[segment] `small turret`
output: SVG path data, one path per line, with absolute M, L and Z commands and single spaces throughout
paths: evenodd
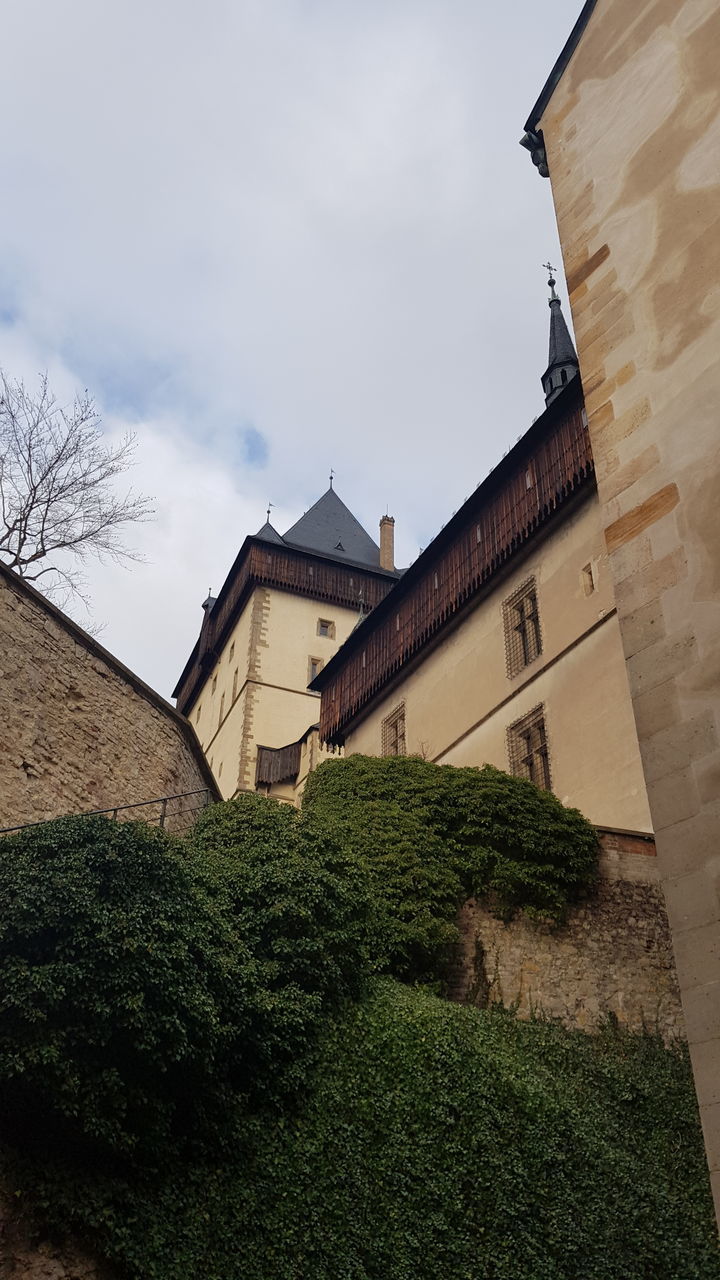
M 547 370 L 542 376 L 542 383 L 545 396 L 546 405 L 550 404 L 563 389 L 579 372 L 578 358 L 566 323 L 561 308 L 561 302 L 555 291 L 554 268 L 547 262 L 544 266 L 549 272 L 548 283 L 551 291 L 549 301 L 550 313 L 549 361 Z

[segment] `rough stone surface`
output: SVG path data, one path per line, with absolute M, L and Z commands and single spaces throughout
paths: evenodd
M 482 1007 L 497 1003 L 516 1008 L 520 1017 L 540 1015 L 559 1020 L 564 1026 L 594 1031 L 610 1014 L 628 1029 L 658 1031 L 666 1041 L 686 1036 L 662 891 L 655 879 L 654 859 L 625 852 L 622 867 L 604 857 L 597 892 L 570 911 L 566 922 L 558 928 L 519 916 L 507 924 L 494 917 L 486 906 L 470 899 L 460 911 L 461 946 L 451 986 L 452 999 Z
M 215 787 L 194 733 L 188 722 L 62 613 L 4 567 L 0 565 L 0 828 L 29 823 L 66 814 L 143 802 Z M 132 815 L 158 821 L 158 806 Z
M 7 1196 L 0 1193 L 0 1280 L 115 1280 L 116 1274 L 103 1263 L 93 1258 L 90 1253 L 73 1243 L 55 1244 L 41 1238 L 36 1239 L 27 1226 L 18 1216 L 12 1203 Z

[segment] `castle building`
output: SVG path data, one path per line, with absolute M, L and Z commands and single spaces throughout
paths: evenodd
M 597 468 L 600 525 L 608 558 L 669 917 L 715 1201 L 720 1220 L 720 859 L 720 529 L 718 495 L 720 488 L 720 95 L 717 64 L 720 45 L 720 6 L 713 0 L 587 0 L 526 121 L 523 139 L 554 202 Z
M 256 535 L 246 538 L 217 598 L 209 596 L 203 604 L 204 616 L 200 634 L 173 693 L 179 710 L 188 717 L 200 740 L 224 799 L 255 788 L 283 795 L 283 783 L 293 787 L 301 767 L 310 768 L 316 763 L 317 735 L 313 733 L 319 714 L 319 695 L 307 687 L 350 635 L 362 615 L 381 601 L 400 576 L 394 568 L 394 519 L 386 515 L 380 522 L 380 545 L 376 544 L 335 492 L 331 479 L 329 490 L 282 536 L 268 520 Z
M 566 803 L 579 807 L 596 825 L 650 833 L 651 825 L 597 494 L 595 472 L 577 358 L 551 274 L 549 362 L 542 379 L 546 409 L 314 679 L 310 688 L 321 693 L 320 737 L 327 746 L 371 755 L 417 753 L 441 764 L 481 766 L 486 761 L 551 789 Z

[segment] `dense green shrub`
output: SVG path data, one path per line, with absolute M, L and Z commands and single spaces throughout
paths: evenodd
M 581 817 L 535 789 L 492 770 L 444 770 L 422 762 L 351 759 L 321 770 L 310 783 L 303 814 L 250 795 L 207 811 L 184 845 L 139 824 L 116 825 L 101 819 L 64 819 L 0 841 L 0 1112 L 4 1117 L 0 1170 L 20 1212 L 58 1232 L 67 1228 L 88 1239 L 131 1280 L 436 1280 L 720 1280 L 720 1263 L 695 1100 L 686 1056 L 651 1039 L 612 1032 L 592 1037 L 540 1022 L 520 1023 L 505 1013 L 456 1008 L 423 991 L 367 977 L 373 963 L 412 978 L 433 978 L 452 938 L 454 909 L 467 892 L 490 892 L 504 908 L 556 912 L 592 882 L 594 834 Z
M 259 1114 L 249 1121 L 240 1146 L 223 1160 L 173 1164 L 159 1177 L 104 1181 L 88 1176 L 84 1185 L 58 1176 L 43 1192 L 57 1217 L 92 1230 L 106 1254 L 125 1266 L 132 1280 L 432 1280 L 720 1280 L 720 1261 L 691 1078 L 685 1056 L 665 1050 L 656 1039 L 612 1033 L 591 1037 L 543 1023 L 522 1023 L 507 1015 L 460 1008 L 384 979 L 375 993 L 327 1025 L 321 1059 L 308 1079 L 306 1105 L 280 1118 Z M 41 1187 L 46 1170 L 35 1169 Z
M 140 824 L 120 824 L 101 818 L 60 819 L 0 840 L 0 1110 L 28 1136 L 31 1131 L 59 1141 L 83 1141 L 120 1154 L 164 1145 L 183 1135 L 217 1130 L 225 1108 L 247 958 L 233 933 L 196 888 L 174 845 L 163 833 Z
M 322 827 L 367 867 L 384 917 L 382 957 L 393 974 L 423 980 L 441 975 L 457 933 L 453 924 L 458 905 L 469 896 L 487 895 L 496 912 L 507 918 L 519 909 L 554 920 L 560 920 L 569 904 L 593 884 L 598 844 L 594 829 L 577 810 L 566 808 L 550 793 L 488 765 L 481 769 L 438 766 L 414 757 L 371 758 L 357 755 L 324 763 L 308 780 L 303 800 L 303 823 Z
M 236 932 L 239 941 L 252 958 L 254 987 L 258 997 L 247 1006 L 252 1036 L 245 1036 L 244 1054 L 250 1062 L 255 1094 L 277 1089 L 281 1075 L 285 1084 L 302 1085 L 307 1066 L 305 1055 L 311 1049 L 321 1019 L 347 999 L 357 998 L 363 989 L 378 942 L 366 872 L 357 859 L 346 856 L 322 830 L 301 829 L 296 809 L 259 796 L 248 794 L 209 809 L 201 816 L 188 842 L 195 876 Z
M 369 967 L 370 911 L 365 875 L 326 839 L 298 839 L 296 813 L 271 801 L 251 796 L 211 809 L 199 823 L 190 848 L 143 824 L 117 824 L 102 818 L 64 819 L 26 830 L 0 843 L 0 1105 L 16 1120 L 21 1136 L 56 1134 L 57 1141 L 91 1142 L 106 1152 L 163 1160 L 178 1141 L 231 1145 L 239 1110 L 276 1099 L 301 1086 L 323 1016 L 361 991 Z

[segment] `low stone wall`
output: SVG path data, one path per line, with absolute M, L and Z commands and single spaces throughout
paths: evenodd
M 216 786 L 190 723 L 64 614 L 4 566 L 0 565 L 0 828 L 35 822 L 66 814 L 125 805 L 206 789 L 217 797 Z M 147 809 L 136 814 L 156 821 Z
M 460 911 L 461 946 L 450 992 L 451 998 L 483 1008 L 496 1003 L 516 1008 L 521 1018 L 536 1014 L 556 1019 L 568 1027 L 594 1031 L 610 1014 L 628 1029 L 658 1031 L 667 1042 L 685 1033 L 668 923 L 651 839 L 624 833 L 601 833 L 600 879 L 596 893 L 571 910 L 562 927 L 537 924 L 521 915 L 505 925 L 483 905 L 470 899 Z

